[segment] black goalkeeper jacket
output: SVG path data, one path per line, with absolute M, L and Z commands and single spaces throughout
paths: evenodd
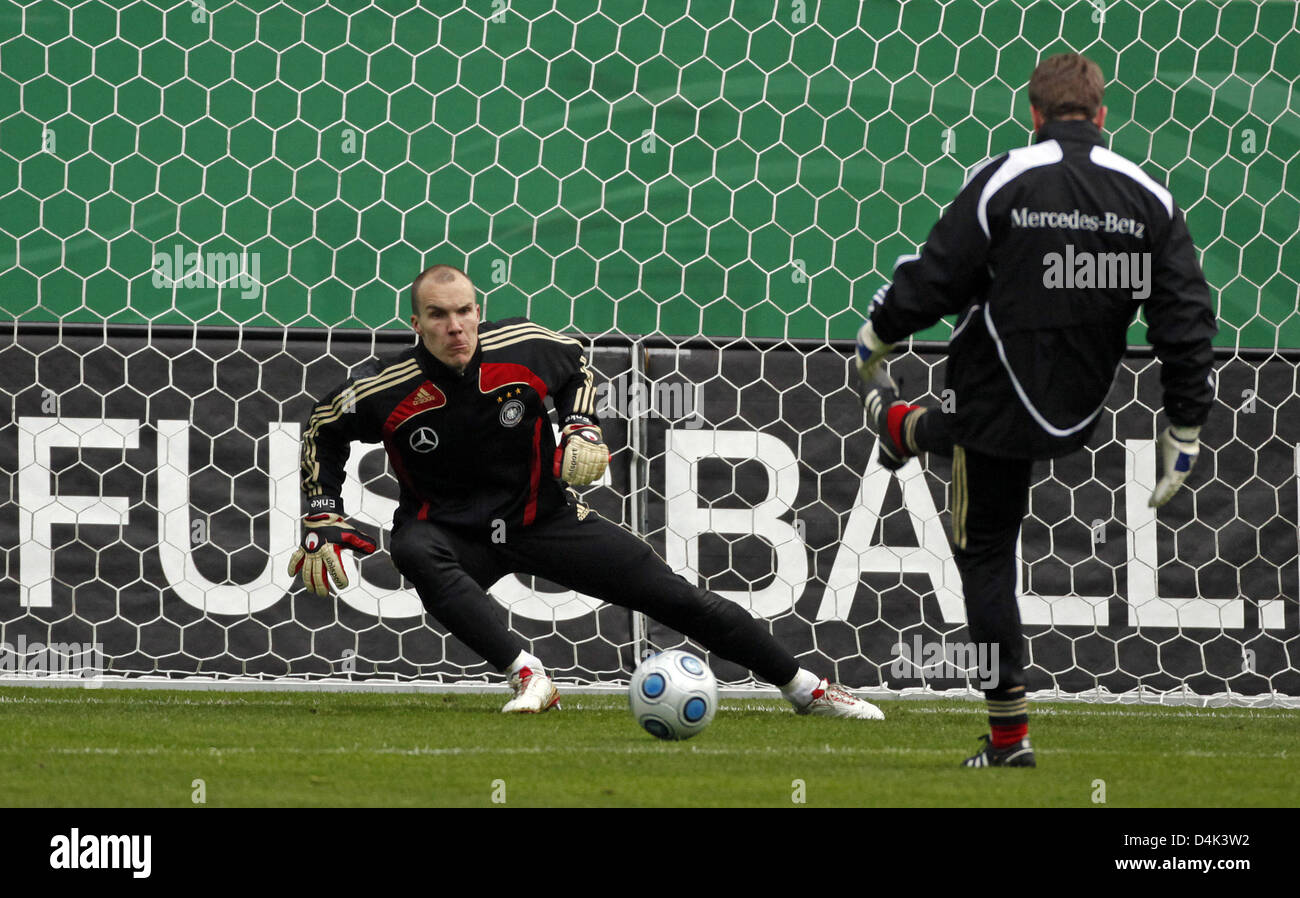
M 461 528 L 488 530 L 499 526 L 527 526 L 567 505 L 566 488 L 552 475 L 556 443 L 544 401 L 550 396 L 563 422 L 573 416 L 596 425 L 594 379 L 579 342 L 520 318 L 480 324 L 476 350 L 462 375 L 440 363 L 421 343 L 394 358 L 365 362 L 349 380 L 316 405 L 303 433 L 300 482 L 310 511 L 343 511 L 340 496 L 351 442 L 383 443 L 401 488 L 395 527 L 412 517 Z
M 1043 126 L 1034 145 L 997 156 L 973 174 L 931 232 L 919 255 L 899 259 L 891 286 L 877 294 L 869 318 L 882 341 L 893 344 L 951 314 L 959 316 L 950 344 L 946 378 L 956 400 L 952 426 L 955 443 L 1001 457 L 1050 458 L 1069 453 L 1088 442 L 1126 349 L 1126 333 L 1140 307 L 1144 311 L 1148 338 L 1160 359 L 1165 413 L 1173 425 L 1201 425 L 1213 403 L 1212 339 L 1217 330 L 1211 298 L 1182 213 L 1167 189 L 1131 162 L 1105 148 L 1100 130 L 1089 121 L 1056 121 Z

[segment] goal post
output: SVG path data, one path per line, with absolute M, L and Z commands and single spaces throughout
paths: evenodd
M 1186 216 L 1219 308 L 1218 397 L 1189 487 L 1159 513 L 1144 505 L 1154 474 L 1160 375 L 1139 320 L 1096 438 L 1077 456 L 1038 466 L 1020 548 L 1021 609 L 1040 696 L 1288 703 L 1300 700 L 1300 454 L 1298 264 L 1291 249 L 1300 201 L 1300 119 L 1289 100 L 1300 69 L 1300 22 L 1295 4 L 1232 0 L 975 0 L 580 3 L 569 0 L 404 4 L 42 3 L 22 7 L 0 43 L 0 407 L 0 681 L 47 676 L 58 646 L 99 646 L 108 677 L 458 685 L 496 675 L 429 619 L 382 552 L 367 561 L 337 603 L 321 602 L 289 584 L 284 557 L 297 541 L 296 438 L 313 402 L 364 359 L 410 345 L 405 288 L 432 261 L 463 265 L 479 286 L 488 318 L 522 315 L 589 341 L 613 463 L 609 478 L 586 494 L 598 512 L 640 531 L 677 570 L 748 607 L 809 666 L 881 695 L 970 694 L 984 660 L 971 653 L 946 535 L 948 469 L 936 459 L 894 478 L 875 467 L 848 359 L 856 326 L 899 255 L 913 252 L 975 164 L 1029 140 L 1025 81 L 1040 55 L 1070 49 L 1090 54 L 1106 72 L 1110 146 L 1167 182 Z M 509 577 L 493 591 L 513 626 L 564 679 L 596 687 L 625 680 L 643 649 L 675 646 L 678 635 L 552 585 Z M 347 507 L 377 531 L 389 523 L 397 489 L 380 453 L 359 446 L 350 463 Z M 890 363 L 909 396 L 943 405 L 943 347 L 953 323 L 941 321 Z M 720 680 L 752 688 L 748 674 L 717 662 Z

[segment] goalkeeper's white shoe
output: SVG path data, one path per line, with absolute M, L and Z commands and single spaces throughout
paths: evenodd
M 877 706 L 859 698 L 844 686 L 831 683 L 824 677 L 817 688 L 813 692 L 813 699 L 804 707 L 796 709 L 796 713 L 805 715 L 874 720 L 884 720 L 884 714 Z
M 559 707 L 559 693 L 550 677 L 543 673 L 534 673 L 529 667 L 523 667 L 516 673 L 509 676 L 509 684 L 515 695 L 502 709 L 502 713 L 541 713 Z

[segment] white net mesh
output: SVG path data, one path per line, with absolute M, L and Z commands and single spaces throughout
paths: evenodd
M 1055 694 L 1226 694 L 1248 701 L 1299 695 L 1295 347 L 1300 346 L 1299 266 L 1289 248 L 1300 209 L 1300 120 L 1288 100 L 1300 69 L 1296 6 L 1261 2 L 934 2 L 616 3 L 322 4 L 38 2 L 6 5 L 0 48 L 0 305 L 14 320 L 0 349 L 1 497 L 0 637 L 17 669 L 23 646 L 103 644 L 108 670 L 126 675 L 380 676 L 447 683 L 487 671 L 428 620 L 382 556 L 335 608 L 290 592 L 283 559 L 296 540 L 295 438 L 310 405 L 367 355 L 403 344 L 404 288 L 426 262 L 462 264 L 483 289 L 490 318 L 519 314 L 599 340 L 595 360 L 609 380 L 612 480 L 590 496 L 606 514 L 640 528 L 670 562 L 749 606 L 809 663 L 855 686 L 963 688 L 966 677 L 902 676 L 897 647 L 961 641 L 960 595 L 943 534 L 947 472 L 941 461 L 898 482 L 875 470 L 841 351 L 896 256 L 913 250 L 974 163 L 1027 140 L 1022 86 L 1039 55 L 1071 48 L 1090 54 L 1107 71 L 1111 147 L 1166 180 L 1184 209 L 1220 306 L 1220 395 L 1190 492 L 1154 517 L 1140 499 L 1154 472 L 1155 363 L 1134 352 L 1090 451 L 1041 469 L 1023 536 L 1023 607 L 1038 686 Z M 624 679 L 643 640 L 622 611 L 506 582 L 495 592 L 550 665 L 584 683 Z M 357 453 L 348 504 L 374 525 L 386 524 L 396 490 L 378 455 Z M 942 356 L 926 345 L 895 363 L 909 397 L 942 403 Z M 677 639 L 652 626 L 644 637 L 661 647 Z M 919 337 L 944 340 L 947 323 Z M 647 335 L 647 356 L 627 347 Z

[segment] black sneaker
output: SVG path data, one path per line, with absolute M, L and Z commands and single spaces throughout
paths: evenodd
M 985 734 L 980 737 L 984 743 L 984 747 L 977 753 L 961 762 L 963 767 L 1036 767 L 1035 755 L 1030 741 L 1027 737 L 1015 744 L 1003 749 L 993 749 L 989 734 Z
M 878 436 L 880 465 L 890 471 L 898 471 L 913 455 L 894 439 L 889 424 L 892 409 L 898 405 L 905 410 L 899 414 L 905 415 L 907 409 L 913 408 L 899 401 L 897 386 L 881 367 L 877 369 L 871 382 L 864 383 L 863 401 L 871 427 Z

